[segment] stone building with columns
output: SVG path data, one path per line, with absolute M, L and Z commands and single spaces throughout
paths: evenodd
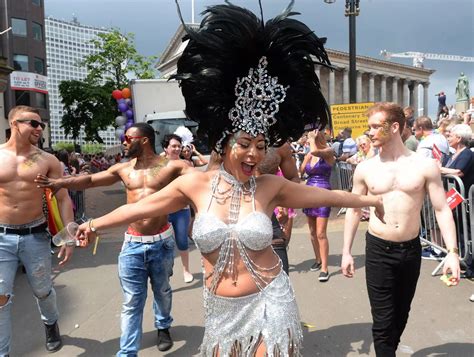
M 404 107 L 411 106 L 415 109 L 415 117 L 419 115 L 428 115 L 428 90 L 430 77 L 434 70 L 410 66 L 397 63 L 364 56 L 357 56 L 357 102 L 369 102 L 388 101 L 397 103 Z M 322 91 L 329 104 L 342 104 L 349 103 L 349 57 L 348 53 L 330 49 L 326 49 L 334 70 L 320 66 L 316 66 L 316 71 L 320 80 Z M 181 42 L 185 33 L 182 23 L 178 28 L 161 57 L 157 68 L 160 72 L 162 78 L 167 78 L 176 72 L 176 64 L 187 43 Z M 418 108 L 423 108 L 422 113 L 418 113 Z M 197 27 L 197 25 L 189 25 L 187 26 Z

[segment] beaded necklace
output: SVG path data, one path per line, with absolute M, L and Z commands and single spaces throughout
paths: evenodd
M 245 247 L 236 234 L 234 226 L 238 222 L 242 199 L 246 202 L 252 202 L 254 212 L 255 210 L 255 203 L 256 181 L 254 176 L 250 177 L 248 182 L 242 183 L 224 169 L 222 164 L 219 171 L 213 178 L 211 184 L 211 196 L 220 204 L 224 204 L 230 197 L 230 203 L 228 223 L 229 229 L 226 234 L 227 236 L 220 249 L 218 258 L 213 270 L 209 275 L 212 279 L 209 290 L 214 293 L 221 277 L 224 272 L 228 273 L 232 278 L 234 285 L 237 285 L 238 276 L 235 258 L 235 252 L 238 251 L 246 267 L 252 276 L 260 291 L 268 284 L 267 280 L 277 277 L 268 273 L 282 265 L 280 259 L 274 266 L 267 268 L 261 266 L 254 262 L 248 254 Z M 229 186 L 223 190 L 219 185 L 223 181 Z

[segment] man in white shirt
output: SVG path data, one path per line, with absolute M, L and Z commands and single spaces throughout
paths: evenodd
M 425 116 L 423 116 L 416 119 L 414 125 L 414 134 L 416 138 L 420 141 L 416 152 L 426 157 L 430 158 L 434 158 L 433 153 L 433 144 L 440 150 L 442 154 L 442 164 L 449 155 L 449 144 L 446 137 L 434 131 L 432 122 L 430 118 Z
M 342 144 L 342 155 L 336 159 L 339 161 L 345 161 L 350 157 L 357 153 L 357 145 L 354 139 L 352 139 L 352 129 L 348 127 L 343 130 L 343 135 L 345 138 L 344 142 Z

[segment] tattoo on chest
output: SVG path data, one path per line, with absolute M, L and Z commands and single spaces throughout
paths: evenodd
M 166 166 L 168 162 L 168 159 L 160 159 L 160 161 L 154 166 L 150 167 L 147 171 L 147 176 L 155 177 L 158 176 L 158 175 L 162 168 Z
M 165 158 L 160 158 L 159 161 L 152 166 L 151 167 L 139 169 L 135 168 L 128 173 L 128 178 L 132 180 L 137 179 L 135 178 L 141 177 L 145 178 L 147 177 L 154 178 L 158 176 L 160 171 L 168 164 L 169 160 Z
M 28 156 L 24 162 L 22 163 L 22 167 L 26 168 L 30 168 L 40 159 L 41 153 L 42 152 L 38 151 Z

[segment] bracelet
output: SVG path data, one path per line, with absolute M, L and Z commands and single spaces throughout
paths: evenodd
M 447 253 L 450 254 L 448 253 L 453 253 L 457 255 L 459 255 L 459 249 L 456 247 L 451 248 L 447 249 Z
M 98 231 L 97 230 L 93 225 L 93 219 L 90 219 L 88 222 L 88 226 L 92 233 L 93 231 L 94 233 Z

